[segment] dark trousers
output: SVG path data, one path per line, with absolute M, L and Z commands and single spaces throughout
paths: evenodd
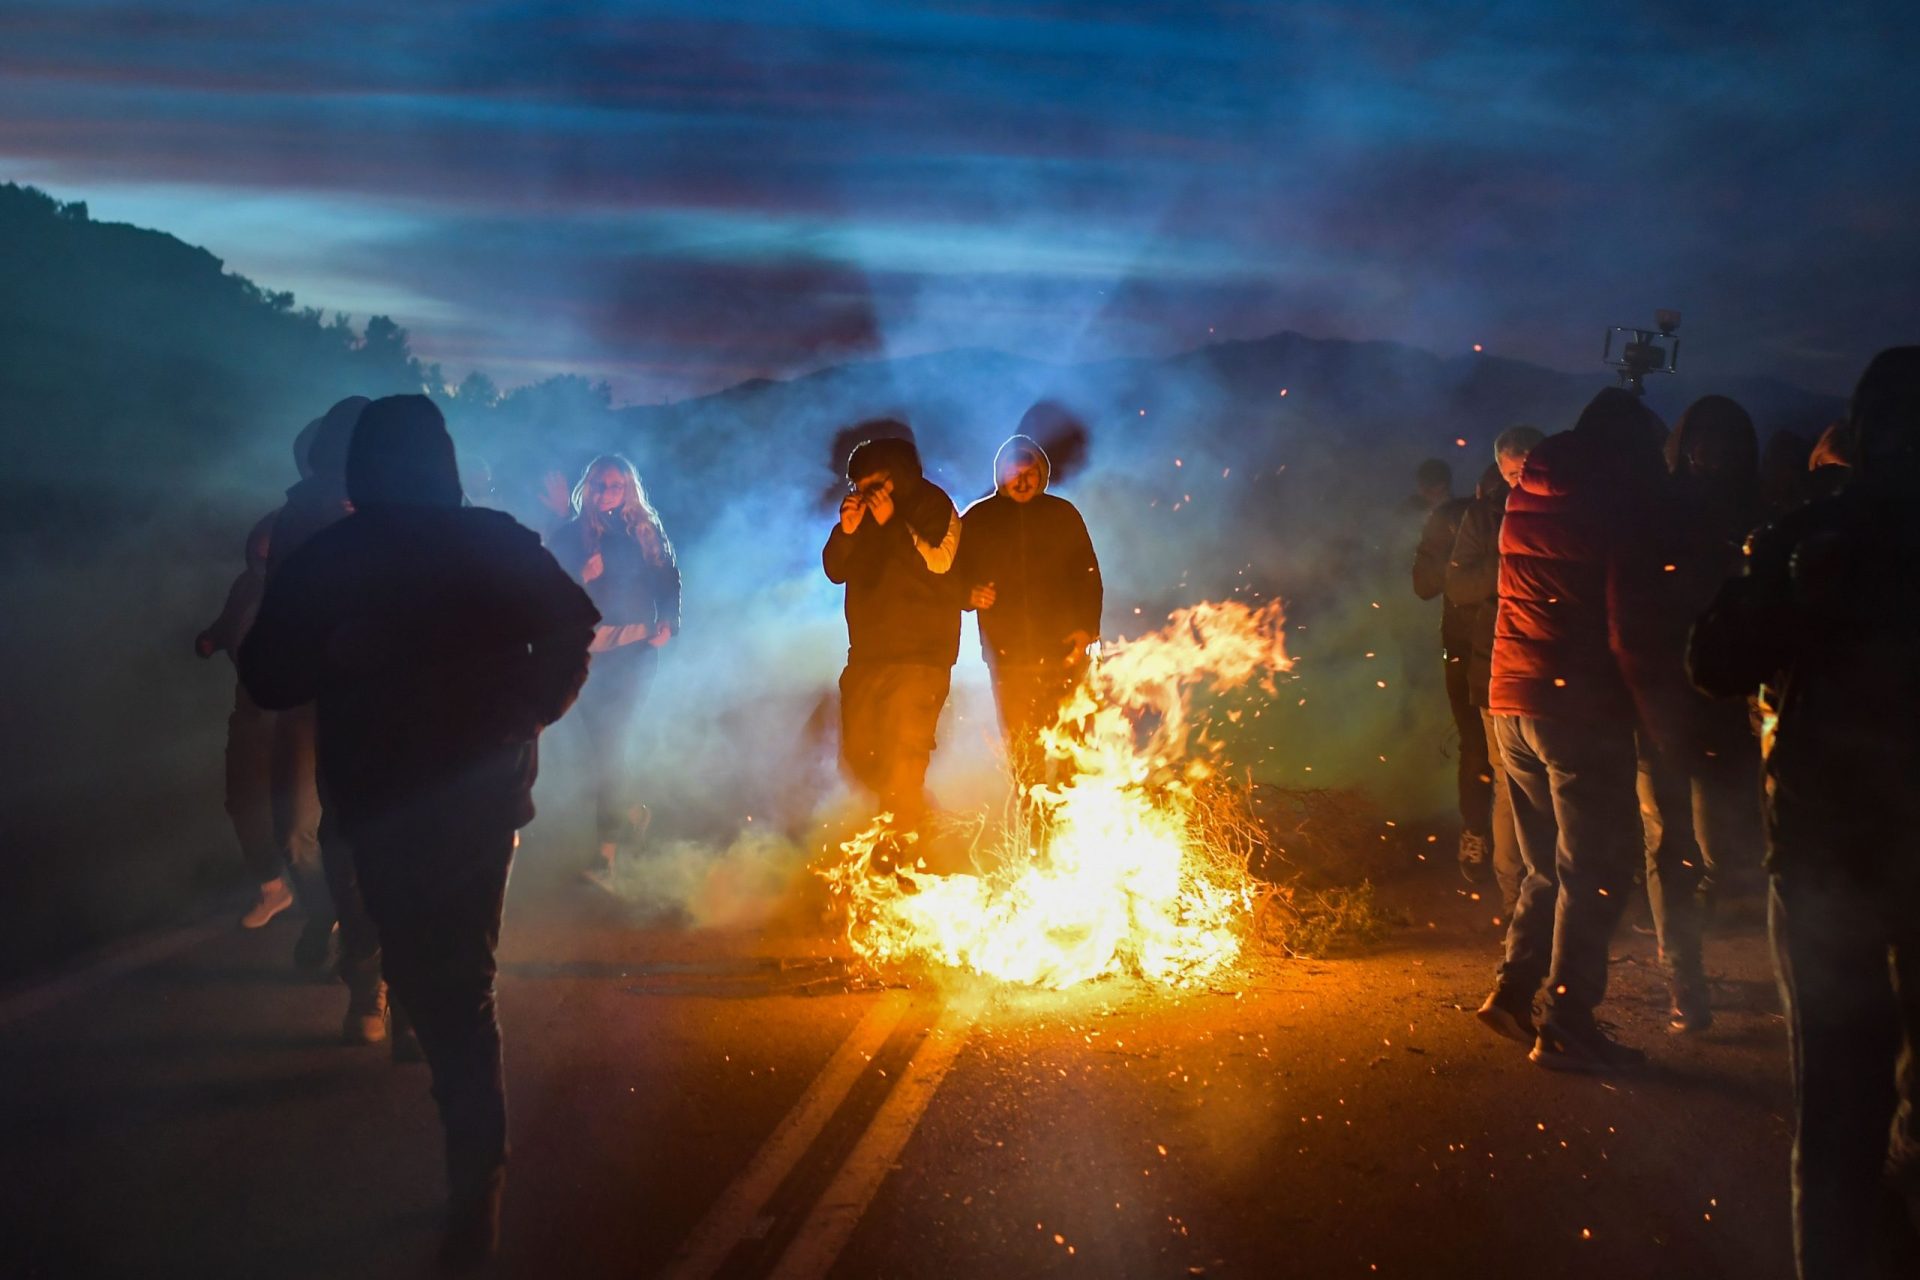
M 410 1017 L 432 1073 L 433 1090 L 445 1131 L 449 1188 L 455 1202 L 479 1198 L 504 1172 L 507 1153 L 506 1099 L 494 986 L 497 948 L 507 883 L 516 837 L 510 824 L 478 822 L 466 813 L 428 814 L 355 835 L 355 860 L 367 909 L 378 931 L 386 977 L 393 994 Z
M 1017 783 L 1045 781 L 1046 757 L 1040 740 L 1043 731 L 1055 724 L 1062 706 L 1077 681 L 1080 671 L 1060 663 L 1001 663 L 991 666 L 992 686 L 1008 757 L 1009 769 Z
M 1633 871 L 1640 858 L 1635 795 L 1636 753 L 1632 727 L 1498 715 L 1496 725 L 1525 873 L 1511 922 L 1498 981 L 1502 991 L 1530 1000 L 1544 980 L 1547 1017 L 1588 1017 L 1606 994 L 1608 946 L 1633 886 Z
M 1686 772 L 1671 760 L 1663 759 L 1643 737 L 1638 765 L 1637 789 L 1642 821 L 1646 889 L 1654 922 L 1663 974 L 1672 982 L 1695 987 L 1704 982 L 1702 942 L 1704 908 L 1700 894 L 1705 862 L 1696 835 L 1696 789 Z
M 1920 1170 L 1920 970 L 1920 902 L 1868 890 L 1831 867 L 1829 851 L 1809 851 L 1800 861 L 1805 869 L 1773 876 L 1769 916 L 1775 961 L 1790 1030 L 1796 1120 L 1792 1167 L 1794 1228 L 1798 1273 L 1805 1278 L 1920 1274 L 1920 1251 L 1911 1219 L 1903 1219 L 1883 1180 L 1889 1168 L 1911 1180 Z M 1910 1271 L 1887 1262 L 1898 1253 Z
M 366 905 L 359 880 L 358 865 L 349 841 L 323 808 L 319 831 L 320 856 L 335 920 L 339 929 L 336 974 L 349 988 L 352 1011 L 373 1012 L 378 1010 L 379 989 L 383 976 L 383 956 L 378 931 Z
M 597 838 L 603 843 L 633 842 L 638 839 L 638 805 L 634 798 L 632 736 L 658 666 L 658 650 L 643 641 L 591 656 L 589 675 L 574 711 L 584 730 L 588 744 Z
M 1456 775 L 1459 814 L 1465 831 L 1484 838 L 1492 837 L 1493 773 L 1488 754 L 1480 711 L 1472 703 L 1468 666 L 1464 658 L 1449 657 L 1445 661 L 1445 687 L 1459 742 Z
M 892 813 L 896 825 L 908 831 L 917 827 L 925 811 L 925 776 L 935 745 L 939 718 L 949 692 L 951 668 L 905 663 L 849 664 L 840 678 L 841 741 L 842 760 L 853 782 L 873 796 L 879 812 Z
M 225 808 L 235 833 L 244 864 L 253 880 L 262 885 L 281 878 L 285 871 L 276 841 L 273 811 L 273 747 L 276 716 L 255 704 L 243 687 L 236 682 L 234 705 L 229 717 L 225 753 Z

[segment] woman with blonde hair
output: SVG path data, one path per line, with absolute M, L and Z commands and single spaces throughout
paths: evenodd
M 553 535 L 551 550 L 562 565 L 581 583 L 602 615 L 593 645 L 590 674 L 576 712 L 588 735 L 598 844 L 584 874 L 607 888 L 621 846 L 634 847 L 645 833 L 646 808 L 631 797 L 631 734 L 658 664 L 659 652 L 680 629 L 681 581 L 672 546 L 632 462 L 617 453 L 594 457 L 571 492 L 571 519 Z

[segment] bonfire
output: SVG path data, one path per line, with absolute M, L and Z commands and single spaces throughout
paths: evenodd
M 839 847 L 838 855 L 820 870 L 845 912 L 846 936 L 857 957 L 879 968 L 920 961 L 1011 982 L 1058 989 L 1117 973 L 1178 987 L 1203 983 L 1239 959 L 1260 890 L 1242 843 L 1223 837 L 1221 751 L 1197 699 L 1255 685 L 1272 694 L 1275 677 L 1289 668 L 1279 601 L 1254 609 L 1236 602 L 1205 603 L 1178 611 L 1156 632 L 1111 646 L 1091 661 L 1087 676 L 1042 736 L 1048 780 L 1023 783 L 1019 814 L 998 846 L 977 853 L 970 873 L 940 874 L 893 855 L 886 816 Z

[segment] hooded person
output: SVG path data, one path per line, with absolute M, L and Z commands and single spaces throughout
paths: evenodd
M 1039 732 L 1051 725 L 1074 683 L 1084 674 L 1086 651 L 1100 633 L 1103 587 L 1097 556 L 1083 518 L 1071 502 L 1048 491 L 1052 476 L 1050 458 L 1036 439 L 1018 433 L 1001 445 L 994 460 L 995 493 L 970 505 L 963 517 L 957 580 L 967 594 L 966 608 L 976 612 L 982 653 L 990 673 L 1010 765 L 1017 782 L 1032 782 L 1040 765 Z
M 1499 1034 L 1533 1045 L 1531 1059 L 1559 1070 L 1616 1071 L 1643 1065 L 1644 1055 L 1615 1041 L 1593 1016 L 1606 991 L 1608 946 L 1643 856 L 1637 832 L 1636 772 L 1641 743 L 1662 754 L 1678 750 L 1684 727 L 1676 705 L 1687 693 L 1679 666 L 1685 638 L 1671 598 L 1667 477 L 1661 456 L 1664 428 L 1635 396 L 1611 387 L 1590 401 L 1572 431 L 1543 439 L 1529 454 L 1508 501 L 1499 537 L 1499 593 L 1488 692 L 1526 871 L 1494 989 L 1478 1015 Z M 1537 994 L 1545 1013 L 1536 1027 L 1532 1014 Z
M 1708 395 L 1695 401 L 1682 413 L 1668 439 L 1666 457 L 1675 485 L 1678 542 L 1675 557 L 1675 587 L 1682 616 L 1691 620 L 1706 607 L 1721 583 L 1738 568 L 1747 538 L 1764 517 L 1758 437 L 1751 418 L 1739 404 L 1726 396 Z M 1697 849 L 1700 857 L 1697 892 L 1708 909 L 1722 892 L 1756 888 L 1762 859 L 1758 747 L 1746 705 L 1695 698 L 1687 703 L 1693 722 L 1687 756 L 1674 762 L 1682 776 L 1674 781 L 1688 796 L 1667 815 L 1653 801 L 1650 779 L 1643 778 L 1642 798 L 1650 850 L 1660 841 L 1667 818 L 1687 828 L 1679 843 L 1683 849 Z
M 350 987 L 347 1038 L 353 1041 L 382 1039 L 381 994 L 371 928 L 350 900 L 343 906 L 335 901 L 321 839 L 322 810 L 315 782 L 314 725 L 311 707 L 294 707 L 274 718 L 270 753 L 271 819 L 279 861 L 285 866 L 306 921 L 293 951 L 295 963 L 304 969 L 324 966 L 339 923 L 345 935 L 336 962 L 336 975 Z M 293 451 L 300 478 L 289 490 L 273 521 L 262 587 L 308 538 L 351 512 L 345 485 L 345 457 L 355 424 L 368 399 L 351 395 L 335 403 L 324 415 L 309 422 L 296 437 Z
M 349 849 L 395 999 L 410 1016 L 433 1075 L 433 1090 L 444 1126 L 451 1197 L 444 1254 L 451 1264 L 477 1263 L 495 1249 L 506 1156 L 505 1095 L 493 988 L 502 906 L 518 828 L 532 819 L 538 734 L 569 708 L 584 683 L 598 612 L 533 534 L 504 513 L 464 506 L 454 449 L 439 411 L 425 395 L 376 400 L 360 415 L 343 473 L 353 514 L 313 535 L 270 580 L 257 620 L 240 653 L 241 678 L 262 707 L 315 707 L 320 782 L 329 817 Z
M 1492 871 L 1506 914 L 1512 914 L 1524 875 L 1502 758 L 1496 740 L 1494 719 L 1487 709 L 1498 599 L 1499 534 L 1510 489 L 1509 476 L 1517 480 L 1528 454 L 1543 437 L 1539 429 L 1522 424 L 1502 432 L 1494 442 L 1495 463 L 1480 477 L 1473 500 L 1462 517 L 1444 572 L 1444 587 L 1450 604 L 1465 614 L 1465 667 L 1467 695 L 1476 717 L 1489 781 Z
M 849 648 L 840 682 L 841 758 L 852 780 L 874 800 L 876 813 L 890 814 L 898 839 L 913 839 L 925 809 L 925 778 L 958 651 L 961 607 L 949 579 L 962 538 L 960 518 L 947 494 L 923 476 L 919 455 L 901 423 L 883 419 L 860 423 L 853 432 L 863 440 L 849 454 L 846 475 L 849 488 L 821 556 L 828 581 L 844 585 Z
M 282 861 L 273 818 L 273 750 L 276 717 L 253 702 L 236 676 L 233 707 L 228 718 L 224 757 L 224 804 L 246 867 L 258 887 L 256 899 L 240 917 L 241 928 L 259 929 L 295 904 L 289 871 Z M 262 595 L 276 511 L 263 516 L 250 530 L 243 545 L 243 567 L 231 585 L 220 614 L 197 635 L 194 652 L 203 660 L 223 651 L 233 658 L 252 624 Z
M 1920 873 L 1920 613 L 1912 605 L 1912 575 L 1920 549 L 1920 345 L 1883 350 L 1864 371 L 1850 403 L 1851 473 L 1840 493 L 1800 506 L 1752 537 L 1739 575 L 1725 582 L 1689 638 L 1688 669 L 1703 692 L 1730 699 L 1758 693 L 1773 725 L 1765 753 L 1764 776 L 1772 943 L 1790 1031 L 1796 1114 L 1792 1175 L 1796 1255 L 1801 1277 L 1912 1274 L 1920 1263 Z

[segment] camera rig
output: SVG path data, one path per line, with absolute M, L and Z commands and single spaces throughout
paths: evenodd
M 1678 310 L 1658 309 L 1655 315 L 1655 325 L 1652 329 L 1630 326 L 1614 326 L 1607 330 L 1603 347 L 1603 363 L 1617 371 L 1621 386 L 1637 395 L 1645 395 L 1644 376 L 1656 372 L 1671 374 L 1677 372 L 1679 342 L 1676 333 L 1681 318 Z M 1620 344 L 1619 355 L 1615 354 L 1616 339 Z

